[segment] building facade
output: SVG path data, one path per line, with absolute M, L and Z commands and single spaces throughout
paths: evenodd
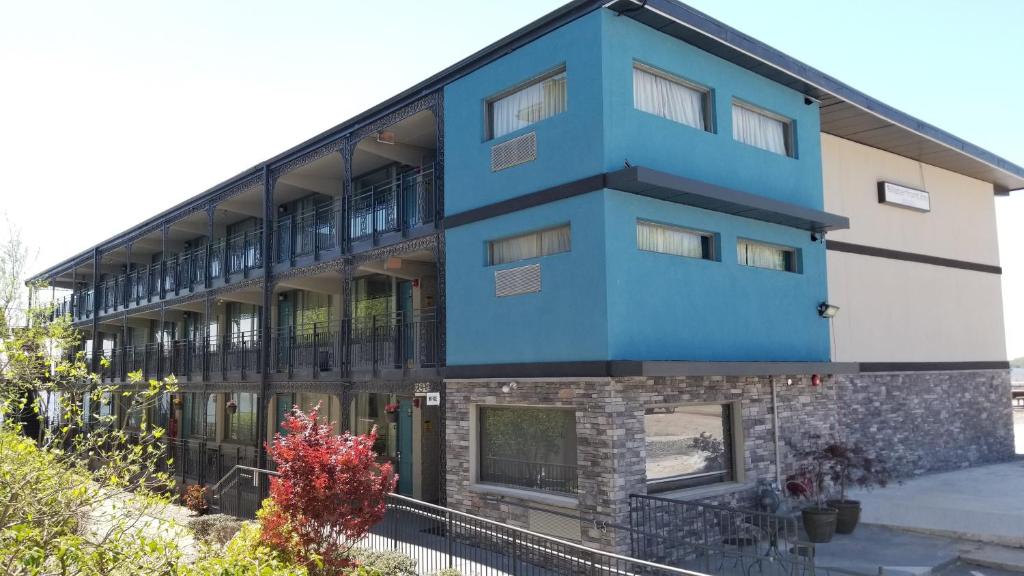
M 881 453 L 905 476 L 1003 460 L 1014 455 L 993 198 L 1024 186 L 1024 169 L 908 116 L 673 0 L 597 2 L 577 0 L 386 102 L 36 276 L 68 294 L 57 308 L 83 330 L 86 359 L 112 383 L 139 369 L 148 377 L 176 376 L 181 390 L 154 417 L 173 426 L 181 476 L 214 482 L 235 463 L 267 465 L 260 449 L 293 405 L 320 407 L 339 430 L 380 430 L 379 453 L 398 464 L 399 492 L 556 535 L 621 551 L 626 543 L 602 526 L 628 525 L 631 494 L 735 503 L 749 497 L 759 480 L 780 483 L 807 449 L 838 437 Z M 90 411 L 119 410 L 116 398 Z M 128 428 L 138 416 L 122 410 Z

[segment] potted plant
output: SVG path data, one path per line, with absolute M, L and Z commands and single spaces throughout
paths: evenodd
M 828 506 L 825 500 L 828 460 L 818 453 L 810 462 L 803 465 L 793 474 L 786 478 L 786 493 L 798 500 L 804 500 L 814 502 L 810 505 L 803 507 L 801 511 L 803 526 L 811 543 L 826 543 L 831 541 L 836 529 L 838 510 Z
M 390 423 L 396 423 L 399 409 L 399 403 L 389 403 L 384 406 L 387 421 Z
M 849 534 L 854 531 L 859 521 L 861 510 L 860 501 L 847 499 L 847 489 L 851 485 L 867 489 L 874 487 L 885 487 L 892 477 L 883 459 L 869 455 L 861 446 L 844 444 L 838 441 L 827 445 L 823 451 L 823 457 L 829 464 L 828 468 L 829 478 L 833 486 L 838 486 L 839 498 L 827 500 L 828 506 L 838 510 L 836 533 Z

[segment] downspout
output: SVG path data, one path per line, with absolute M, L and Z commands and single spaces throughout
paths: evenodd
M 776 489 L 783 493 L 781 463 L 781 454 L 779 430 L 776 378 L 774 376 L 770 378 L 772 405 L 772 422 L 775 457 Z

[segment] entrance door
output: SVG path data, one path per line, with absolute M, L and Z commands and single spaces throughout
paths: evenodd
M 413 419 L 413 407 L 411 399 L 401 399 L 399 403 L 398 430 L 398 455 L 399 459 L 398 468 L 399 477 L 398 486 L 398 493 L 408 496 L 413 496 Z
M 397 315 L 396 316 L 398 332 L 396 342 L 397 348 L 395 355 L 402 367 L 409 367 L 414 357 L 413 352 L 413 332 L 414 328 L 413 321 L 413 291 L 412 282 L 408 280 L 403 280 L 398 283 Z
M 276 430 L 283 434 L 284 432 L 282 425 L 296 402 L 295 394 L 287 393 L 280 393 L 276 395 Z

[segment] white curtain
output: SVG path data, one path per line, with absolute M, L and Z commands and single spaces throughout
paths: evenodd
M 745 107 L 733 104 L 733 133 L 734 139 L 756 147 L 783 155 L 787 155 L 785 136 L 786 125 L 784 122 L 749 109 Z
M 569 225 L 490 242 L 490 265 L 497 265 L 569 251 L 571 247 L 571 238 Z
M 639 249 L 649 251 L 688 257 L 703 258 L 702 235 L 684 230 L 641 221 L 637 225 L 637 240 Z
M 566 107 L 566 73 L 562 73 L 533 84 L 495 101 L 491 105 L 491 126 L 493 139 L 499 137 L 565 111 Z
M 789 251 L 783 248 L 750 242 L 741 241 L 737 243 L 738 251 L 738 260 L 740 264 L 748 266 L 778 270 L 787 270 L 787 255 Z
M 667 119 L 703 130 L 705 130 L 704 93 L 634 66 L 633 82 L 634 90 L 634 104 L 636 109 L 663 117 Z

